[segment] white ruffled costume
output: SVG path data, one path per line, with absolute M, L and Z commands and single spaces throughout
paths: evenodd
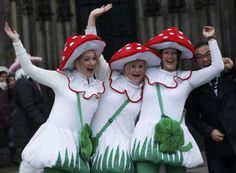
M 37 67 L 32 64 L 20 40 L 13 43 L 15 49 L 16 55 L 20 62 L 25 72 L 31 76 L 36 81 L 53 89 L 55 93 L 55 101 L 48 119 L 38 130 L 25 148 L 22 154 L 23 163 L 27 163 L 35 168 L 40 169 L 47 167 L 54 167 L 61 168 L 69 172 L 88 172 L 90 171 L 88 163 L 80 158 L 79 153 L 79 142 L 80 120 L 77 102 L 77 97 L 76 92 L 80 93 L 83 121 L 89 124 L 98 105 L 98 99 L 105 89 L 102 82 L 93 78 L 88 79 L 76 70 L 70 71 L 62 71 L 60 72 L 42 69 Z
M 133 165 L 132 161 L 130 157 L 130 145 L 131 139 L 136 122 L 140 112 L 141 107 L 141 103 L 143 88 L 143 84 L 137 85 L 132 83 L 118 71 L 113 71 L 110 76 L 111 84 L 109 80 L 105 80 L 106 90 L 100 99 L 98 109 L 92 120 L 91 125 L 94 136 L 98 133 L 115 111 L 128 99 L 129 103 L 122 111 L 113 121 L 101 136 L 99 139 L 98 147 L 94 156 L 92 159 L 91 170 L 92 173 L 119 172 L 133 172 Z M 101 68 L 99 68 L 107 73 L 109 72 L 108 65 L 105 61 L 100 61 Z M 85 34 L 97 34 L 95 27 L 90 27 L 85 30 Z
M 209 81 L 222 71 L 224 67 L 221 54 L 217 44 L 216 40 L 210 40 L 209 43 L 212 60 L 211 66 L 205 68 L 197 71 L 178 71 L 170 72 L 163 70 L 160 68 L 148 68 L 146 75 L 147 77 L 145 83 L 143 101 L 139 120 L 136 126 L 132 137 L 131 148 L 131 155 L 133 160 L 138 161 L 150 161 L 154 163 L 161 163 L 178 166 L 183 166 L 188 168 L 197 166 L 203 162 L 200 151 L 194 139 L 190 133 L 186 125 L 184 120 L 180 123 L 184 133 L 185 146 L 189 141 L 192 145 L 192 148 L 186 152 L 178 151 L 174 154 L 165 154 L 160 152 L 158 148 L 158 144 L 154 142 L 155 125 L 161 120 L 161 112 L 156 89 L 156 85 L 160 84 L 162 99 L 164 110 L 164 114 L 179 122 L 182 117 L 185 102 L 190 92 L 195 88 Z
M 106 91 L 102 96 L 99 102 L 99 106 L 97 111 L 92 120 L 91 126 L 93 130 L 94 135 L 96 135 L 121 105 L 128 99 L 130 101 L 127 105 L 102 134 L 99 140 L 98 146 L 95 154 L 92 160 L 91 171 L 93 173 L 118 172 L 133 172 L 133 165 L 130 156 L 130 143 L 133 131 L 141 108 L 141 104 L 142 92 L 143 84 L 137 85 L 132 83 L 118 71 L 113 71 L 111 75 L 111 83 L 108 81 L 106 81 Z

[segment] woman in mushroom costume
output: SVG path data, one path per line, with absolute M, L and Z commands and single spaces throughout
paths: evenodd
M 5 27 L 5 32 L 13 42 L 16 55 L 19 60 L 21 65 L 25 72 L 29 75 L 36 81 L 52 88 L 55 93 L 55 101 L 48 119 L 39 129 L 25 148 L 22 154 L 22 160 L 20 172 L 24 173 L 40 171 L 44 168 L 44 173 L 55 173 L 76 172 L 85 173 L 90 172 L 88 162 L 86 161 L 91 153 L 91 142 L 89 138 L 91 135 L 88 126 L 97 107 L 100 94 L 104 92 L 104 86 L 102 82 L 94 78 L 96 66 L 97 66 L 98 58 L 101 54 L 105 46 L 105 42 L 95 35 L 80 35 L 68 38 L 66 42 L 60 66 L 56 71 L 47 70 L 36 67 L 31 62 L 22 44 L 16 31 L 13 32 L 6 22 Z
M 156 53 L 148 48 L 138 43 L 133 42 L 126 45 L 114 54 L 109 62 L 110 69 L 107 68 L 108 64 L 104 61 L 100 61 L 103 71 L 107 71 L 107 75 L 110 72 L 109 80 L 106 80 L 106 90 L 100 100 L 98 109 L 92 120 L 91 125 L 95 136 L 93 139 L 99 143 L 91 164 L 91 173 L 109 173 L 116 172 L 129 173 L 133 172 L 133 165 L 130 158 L 130 141 L 135 124 L 140 111 L 144 85 L 143 78 L 147 67 L 156 66 L 160 65 L 160 59 Z M 106 5 L 92 10 L 89 16 L 87 28 L 85 31 L 88 34 L 97 34 L 95 25 L 97 17 L 103 13 L 110 10 L 112 8 L 112 4 L 108 4 Z
M 146 67 L 158 66 L 160 63 L 160 59 L 154 51 L 138 43 L 134 42 L 126 45 L 114 54 L 109 62 L 111 71 L 109 79 L 106 82 L 106 90 L 100 100 L 98 109 L 92 120 L 91 126 L 95 135 L 95 138 L 98 142 L 98 146 L 92 161 L 91 172 L 94 173 L 110 173 L 115 172 L 126 173 L 133 172 L 133 165 L 130 158 L 130 140 L 140 111 L 144 85 L 143 78 L 146 71 Z
M 162 163 L 164 164 L 168 173 L 182 173 L 186 172 L 186 168 L 195 167 L 203 162 L 199 148 L 188 130 L 184 120 L 183 113 L 185 101 L 191 91 L 195 88 L 209 81 L 222 71 L 224 67 L 221 54 L 216 41 L 213 37 L 214 31 L 213 27 L 208 26 L 203 28 L 203 34 L 209 41 L 210 51 L 212 58 L 212 65 L 206 68 L 196 71 L 182 71 L 178 69 L 178 59 L 188 59 L 193 57 L 194 49 L 187 37 L 175 27 L 171 27 L 165 30 L 160 34 L 150 39 L 146 45 L 159 51 L 162 60 L 161 67 L 147 69 L 143 100 L 140 116 L 134 131 L 131 143 L 131 155 L 133 160 L 137 161 L 137 173 L 154 173 L 158 172 Z

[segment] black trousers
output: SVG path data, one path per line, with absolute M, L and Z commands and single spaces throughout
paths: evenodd
M 234 157 L 219 157 L 217 158 L 213 157 L 209 157 L 207 158 L 208 166 L 209 173 L 236 173 L 236 156 L 232 156 Z

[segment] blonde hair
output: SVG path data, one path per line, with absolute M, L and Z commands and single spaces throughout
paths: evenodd
M 75 66 L 77 65 L 75 65 L 77 60 L 81 58 L 86 52 L 91 51 L 93 52 L 96 57 L 96 63 L 94 75 L 94 78 L 96 78 L 96 70 L 97 72 L 100 67 L 100 63 L 99 58 L 97 55 L 95 50 L 88 50 L 84 52 L 74 60 L 73 65 L 75 70 Z M 80 72 L 81 72 L 80 69 L 80 64 L 77 68 L 79 69 L 76 69 Z
M 124 65 L 123 73 L 126 77 L 126 73 L 128 69 L 132 64 L 134 61 L 138 61 L 136 60 L 132 61 L 129 62 Z M 144 62 L 144 67 L 146 71 L 147 63 L 147 62 L 143 60 L 139 60 Z

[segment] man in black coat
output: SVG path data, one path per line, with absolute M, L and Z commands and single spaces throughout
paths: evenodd
M 197 130 L 204 136 L 205 147 L 208 165 L 209 173 L 236 173 L 236 83 L 235 85 L 236 70 L 232 60 L 228 58 L 224 58 L 225 70 L 214 79 L 210 82 L 193 90 L 186 102 L 187 119 L 193 126 Z M 195 55 L 195 62 L 198 69 L 200 69 L 210 65 L 211 63 L 211 57 L 209 47 L 206 43 L 202 43 L 196 46 Z
M 23 75 L 23 76 L 16 80 L 15 87 L 14 85 L 13 92 L 13 97 L 16 107 L 16 111 L 14 112 L 13 121 L 13 134 L 14 144 L 17 150 L 18 154 L 21 154 L 22 151 L 31 138 L 40 126 L 41 125 L 46 121 L 48 113 L 45 109 L 45 107 L 42 94 L 41 93 L 39 84 L 27 76 Z

